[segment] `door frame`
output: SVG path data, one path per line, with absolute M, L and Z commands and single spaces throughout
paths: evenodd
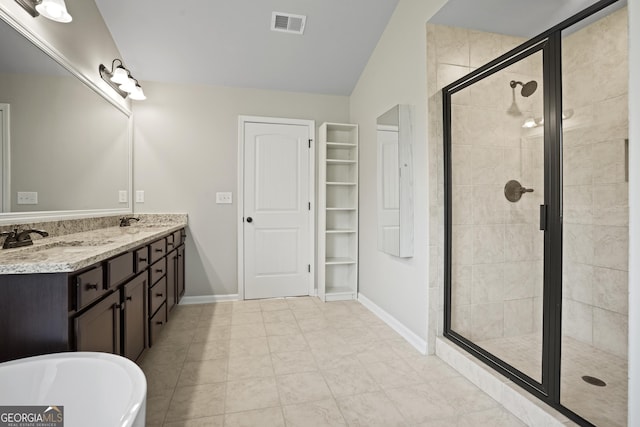
M 10 211 L 10 176 L 11 178 L 10 168 L 10 104 L 4 103 L 0 103 L 0 111 L 4 125 L 0 134 L 0 164 L 1 168 L 0 173 L 0 213 Z
M 312 208 L 309 212 L 309 251 L 311 271 L 308 277 L 308 288 L 310 297 L 315 294 L 315 250 L 316 242 L 315 238 L 316 222 L 315 206 L 316 202 L 315 189 L 316 185 L 315 172 L 315 120 L 313 120 L 266 117 L 239 115 L 238 120 L 238 141 L 237 214 L 237 259 L 238 295 L 241 300 L 245 300 L 244 259 L 244 219 L 243 215 L 244 209 L 244 160 L 245 124 L 250 123 L 291 125 L 308 127 L 311 146 L 309 150 L 308 189 L 309 200 L 312 204 Z

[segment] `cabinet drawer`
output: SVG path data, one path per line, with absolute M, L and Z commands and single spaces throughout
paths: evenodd
M 155 314 L 149 321 L 149 346 L 151 347 L 158 337 L 161 331 L 165 327 L 167 320 L 166 307 L 164 304 Z
M 108 291 L 104 288 L 103 277 L 103 270 L 102 266 L 99 266 L 84 272 L 75 277 L 76 293 L 76 309 L 79 310 L 93 302 L 106 293 Z
M 177 247 L 184 243 L 184 229 L 183 229 L 176 231 L 173 233 L 174 239 L 174 247 L 178 248 Z
M 150 282 L 153 286 L 160 278 L 165 276 L 166 272 L 166 257 L 155 263 L 150 267 Z
M 106 288 L 111 288 L 123 282 L 134 275 L 134 255 L 132 252 L 128 252 L 106 262 L 107 274 L 107 279 Z
M 148 245 L 144 247 L 139 249 L 135 251 L 134 261 L 135 267 L 135 272 L 138 273 L 146 269 L 149 264 L 149 250 Z
M 149 300 L 150 308 L 149 313 L 155 313 L 158 308 L 166 302 L 167 294 L 167 286 L 166 277 L 163 277 L 160 281 L 151 288 L 149 292 Z
M 170 234 L 166 237 L 167 253 L 170 252 L 177 246 L 175 241 L 174 234 Z
M 153 263 L 166 255 L 166 240 L 167 239 L 163 238 L 150 244 L 149 249 L 150 247 L 150 263 Z

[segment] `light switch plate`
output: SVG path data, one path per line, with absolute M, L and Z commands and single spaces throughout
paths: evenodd
M 216 195 L 216 203 L 219 204 L 231 204 L 232 202 L 232 192 L 217 192 Z
M 128 202 L 127 191 L 125 190 L 120 190 L 119 193 L 119 203 L 126 203 Z
M 22 205 L 34 205 L 38 204 L 38 193 L 36 192 L 17 192 L 17 204 Z
M 136 193 L 136 203 L 144 203 L 144 190 L 137 190 Z

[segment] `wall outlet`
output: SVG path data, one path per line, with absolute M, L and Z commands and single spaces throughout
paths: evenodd
M 144 203 L 145 199 L 144 192 L 144 190 L 137 190 L 136 193 L 136 203 Z
M 232 202 L 232 192 L 217 192 L 216 195 L 216 203 L 219 204 L 231 204 Z
M 38 204 L 38 193 L 36 192 L 17 192 L 17 204 L 22 205 L 34 205 Z
M 125 190 L 120 190 L 119 193 L 119 203 L 127 203 L 128 201 L 127 191 Z

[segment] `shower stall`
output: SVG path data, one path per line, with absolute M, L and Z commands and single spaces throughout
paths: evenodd
M 598 3 L 443 88 L 445 187 L 445 309 L 444 335 L 546 402 L 583 425 L 625 426 L 627 409 L 628 259 L 628 216 L 627 9 L 623 2 L 607 0 Z

